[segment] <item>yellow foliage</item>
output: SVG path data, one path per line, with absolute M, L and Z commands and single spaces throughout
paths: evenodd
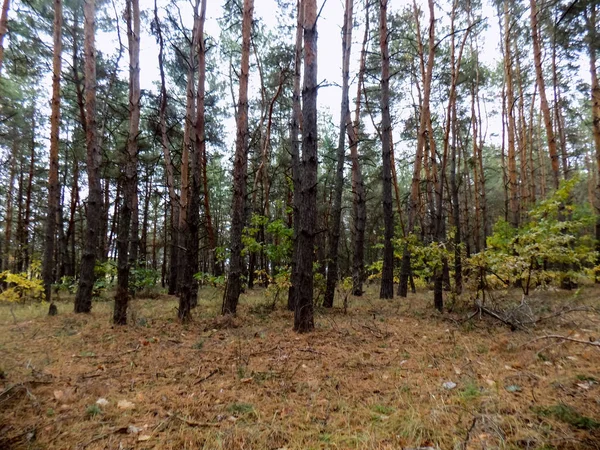
M 5 283 L 8 287 L 0 292 L 0 302 L 15 302 L 30 299 L 43 301 L 45 296 L 42 280 L 36 279 L 28 279 L 26 274 L 23 273 L 19 274 L 12 273 L 8 271 L 0 272 L 0 282 Z

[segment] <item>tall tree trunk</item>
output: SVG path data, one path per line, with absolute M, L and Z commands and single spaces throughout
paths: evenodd
M 512 69 L 511 27 L 509 9 L 509 2 L 504 0 L 504 66 L 506 90 L 506 108 L 508 140 L 508 151 L 507 155 L 508 175 L 509 207 L 509 222 L 514 228 L 518 228 L 519 224 L 520 213 L 518 193 L 515 143 L 516 129 L 514 108 L 515 104 L 514 89 Z
M 74 309 L 76 313 L 90 313 L 92 305 L 92 295 L 95 278 L 94 270 L 98 252 L 100 224 L 103 209 L 102 188 L 100 177 L 100 168 L 102 161 L 102 152 L 98 145 L 96 114 L 96 62 L 95 39 L 95 21 L 96 7 L 95 0 L 84 0 L 84 15 L 85 19 L 84 30 L 85 80 L 85 103 L 88 193 L 85 244 L 81 261 L 80 274 Z
M 345 0 L 344 22 L 342 30 L 342 93 L 340 117 L 340 128 L 337 155 L 337 160 L 334 187 L 331 224 L 329 228 L 330 232 L 327 270 L 326 289 L 323 302 L 323 307 L 332 307 L 334 302 L 335 290 L 338 277 L 338 251 L 340 235 L 340 230 L 345 154 L 345 131 L 351 120 L 349 105 L 349 71 L 352 40 L 353 16 L 353 0 Z
M 592 117 L 592 127 L 594 140 L 596 163 L 595 207 L 597 216 L 595 228 L 596 238 L 596 249 L 600 254 L 600 84 L 598 79 L 597 66 L 597 48 L 595 44 L 597 44 L 597 17 L 596 6 L 592 3 L 590 14 L 587 18 L 588 32 L 588 40 L 591 83 Z M 597 277 L 596 282 L 599 281 Z
M 391 160 L 391 122 L 389 100 L 390 62 L 388 43 L 389 38 L 387 28 L 387 0 L 380 0 L 380 25 L 379 29 L 380 33 L 381 69 L 381 101 L 382 121 L 381 125 L 383 201 L 384 233 L 384 247 L 382 277 L 380 292 L 380 298 L 389 299 L 394 297 L 393 284 L 394 250 L 393 252 L 394 224 L 392 201 Z
M 179 302 L 178 318 L 182 323 L 191 320 L 191 309 L 197 305 L 197 294 L 198 284 L 193 275 L 198 272 L 199 227 L 200 223 L 199 211 L 201 190 L 201 178 L 200 155 L 204 152 L 205 140 L 205 83 L 206 67 L 205 58 L 206 52 L 204 30 L 207 0 L 201 0 L 200 13 L 195 15 L 197 42 L 198 76 L 198 83 L 195 126 L 194 130 L 195 142 L 190 153 L 190 178 L 189 195 L 187 209 L 187 221 L 185 240 L 186 247 Z
M 355 104 L 355 112 L 354 123 L 347 123 L 347 129 L 352 165 L 353 216 L 353 222 L 354 226 L 352 275 L 353 283 L 352 291 L 354 296 L 362 296 L 363 291 L 364 271 L 364 248 L 366 221 L 366 197 L 363 178 L 359 158 L 358 148 L 361 102 L 361 95 L 363 87 L 366 64 L 366 49 L 369 33 L 369 1 L 365 1 L 365 28 L 362 46 Z
M 293 186 L 293 196 L 292 200 L 293 208 L 293 243 L 290 286 L 288 293 L 288 309 L 294 312 L 296 301 L 296 287 L 298 284 L 298 273 L 296 265 L 296 250 L 299 233 L 300 217 L 300 196 L 302 175 L 301 175 L 300 152 L 300 139 L 301 105 L 300 97 L 301 93 L 301 75 L 304 19 L 304 8 L 302 0 L 297 0 L 297 20 L 295 44 L 294 57 L 294 67 L 291 122 L 290 129 L 290 144 L 292 180 Z
M 13 222 L 13 201 L 14 181 L 16 174 L 16 163 L 18 148 L 18 141 L 14 140 L 12 147 L 12 153 L 10 158 L 9 181 L 7 188 L 6 209 L 4 236 L 4 247 L 2 250 L 3 254 L 2 256 L 3 264 L 0 270 L 10 270 L 11 266 L 11 246 Z
M 35 105 L 32 109 L 31 124 L 31 132 L 30 153 L 27 184 L 25 195 L 25 205 L 24 214 L 22 220 L 21 248 L 22 248 L 22 270 L 26 271 L 29 269 L 31 252 L 29 239 L 30 235 L 29 230 L 30 228 L 33 180 L 35 173 L 35 167 L 36 131 L 37 125 L 35 116 L 36 112 Z
M 536 0 L 530 0 L 530 13 L 531 33 L 533 45 L 534 61 L 536 76 L 536 83 L 538 88 L 546 133 L 549 155 L 550 155 L 553 174 L 554 189 L 558 189 L 560 181 L 560 177 L 559 158 L 557 148 L 555 135 L 553 129 L 551 114 L 546 95 L 545 84 L 542 67 L 542 52 L 540 40 L 540 34 L 538 28 L 538 21 L 537 16 L 538 12 Z
M 62 57 L 62 0 L 54 0 L 53 59 L 52 96 L 51 105 L 49 173 L 48 180 L 48 207 L 46 216 L 45 243 L 42 269 L 46 302 L 50 302 L 49 314 L 56 313 L 56 306 L 52 303 L 51 288 L 55 278 L 54 270 L 56 266 L 54 256 L 55 239 L 60 198 L 59 179 L 58 180 L 59 167 L 60 97 L 60 82 Z
M 140 48 L 140 13 L 138 0 L 127 0 L 126 14 L 129 57 L 129 127 L 127 145 L 124 153 L 125 161 L 123 172 L 123 201 L 121 206 L 118 233 L 117 287 L 114 306 L 113 323 L 124 326 L 127 322 L 127 311 L 129 296 L 129 284 L 130 268 L 129 253 L 137 246 L 133 234 L 137 234 L 137 230 L 131 230 L 132 214 L 137 214 L 137 175 L 138 143 L 140 116 L 140 64 L 139 60 Z
M 2 9 L 0 16 L 0 74 L 3 66 L 4 48 L 4 39 L 7 32 L 8 20 L 8 13 L 10 4 L 10 0 L 3 0 Z
M 304 38 L 304 84 L 302 92 L 302 118 L 303 122 L 302 139 L 302 176 L 299 211 L 300 224 L 295 253 L 297 272 L 297 280 L 294 325 L 294 330 L 301 333 L 310 331 L 314 328 L 313 305 L 313 294 L 314 280 L 313 275 L 314 247 L 317 222 L 317 178 L 318 162 L 317 151 L 318 141 L 317 118 L 317 7 L 316 0 L 303 0 L 304 12 L 303 20 Z
M 195 90 L 194 83 L 196 54 L 198 42 L 198 11 L 200 4 L 200 0 L 195 0 L 194 5 L 194 20 L 188 64 L 186 91 L 186 112 L 184 129 L 183 146 L 181 161 L 181 182 L 180 205 L 178 214 L 178 236 L 176 244 L 178 249 L 176 253 L 172 253 L 171 272 L 171 277 L 170 281 L 175 281 L 176 291 L 180 291 L 182 287 L 182 277 L 187 260 L 187 249 L 185 245 L 187 239 L 188 229 L 188 210 L 190 190 L 190 154 L 193 152 L 195 143 Z M 174 264 L 173 258 L 176 257 L 176 264 Z M 173 267 L 177 267 L 174 273 Z M 171 286 L 168 291 L 171 292 Z
M 246 188 L 248 157 L 248 143 L 249 139 L 248 126 L 248 89 L 250 49 L 254 0 L 244 0 L 244 5 L 242 27 L 242 54 L 236 124 L 237 129 L 236 138 L 236 147 L 234 163 L 234 171 L 231 228 L 230 235 L 231 243 L 230 270 L 222 307 L 222 314 L 235 314 L 242 286 L 243 259 L 242 254 L 242 233 L 245 221 L 246 199 Z

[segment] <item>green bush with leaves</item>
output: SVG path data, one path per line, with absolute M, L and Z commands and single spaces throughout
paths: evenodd
M 549 198 L 539 203 L 528 215 L 529 220 L 517 230 L 502 219 L 495 224 L 493 234 L 487 238 L 487 249 L 471 257 L 467 262 L 470 267 L 471 281 L 478 287 L 495 288 L 513 286 L 521 286 L 524 294 L 528 294 L 531 286 L 560 285 L 563 281 L 576 282 L 592 274 L 597 255 L 594 249 L 594 239 L 584 230 L 593 224 L 594 217 L 588 207 L 573 204 L 571 193 L 578 180 L 574 178 L 563 183 L 559 189 Z

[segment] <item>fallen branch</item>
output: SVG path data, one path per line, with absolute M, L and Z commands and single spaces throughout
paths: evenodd
M 517 329 L 524 331 L 528 331 L 523 325 L 519 323 L 513 322 L 504 318 L 497 313 L 485 307 L 479 303 L 475 303 L 477 307 L 480 312 L 496 319 L 503 323 L 511 328 L 511 331 L 515 331 Z
M 216 374 L 220 372 L 220 369 L 214 369 L 214 370 L 209 373 L 209 374 L 198 380 L 193 384 L 196 385 L 197 385 L 207 380 Z
M 175 419 L 180 421 L 186 424 L 191 427 L 217 427 L 221 425 L 219 423 L 207 422 L 198 422 L 188 419 L 176 414 L 172 413 L 169 412 L 168 414 L 171 419 Z
M 541 336 L 534 339 L 524 344 L 524 346 L 540 340 L 547 339 L 557 339 L 572 342 L 588 345 L 596 347 L 600 347 L 600 341 L 588 341 L 572 338 L 566 336 L 558 335 L 544 335 L 546 336 Z

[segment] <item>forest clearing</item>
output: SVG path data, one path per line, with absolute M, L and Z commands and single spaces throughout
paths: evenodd
M 272 312 L 261 289 L 242 295 L 238 319 L 220 317 L 220 292 L 203 287 L 195 321 L 182 327 L 175 319 L 176 299 L 168 296 L 132 301 L 129 327 L 111 326 L 111 302 L 98 302 L 89 316 L 64 313 L 50 318 L 39 304 L 0 308 L 0 346 L 2 375 L 0 401 L 0 447 L 4 449 L 104 449 L 125 448 L 148 449 L 351 449 L 598 449 L 600 445 L 600 316 L 590 308 L 600 294 L 598 287 L 588 285 L 577 292 L 536 290 L 527 301 L 530 308 L 548 319 L 517 332 L 492 318 L 476 315 L 464 304 L 455 305 L 456 311 L 441 315 L 432 307 L 431 292 L 424 291 L 407 299 L 379 300 L 372 285 L 362 298 L 351 298 L 347 315 L 340 308 L 315 310 L 316 330 L 306 335 L 291 332 L 291 313 L 280 305 Z M 558 334 L 582 341 L 595 341 L 597 346 L 538 337 Z M 575 311 L 550 317 L 565 306 Z M 514 290 L 503 302 L 521 299 Z M 58 308 L 70 310 L 72 305 L 60 303 Z

